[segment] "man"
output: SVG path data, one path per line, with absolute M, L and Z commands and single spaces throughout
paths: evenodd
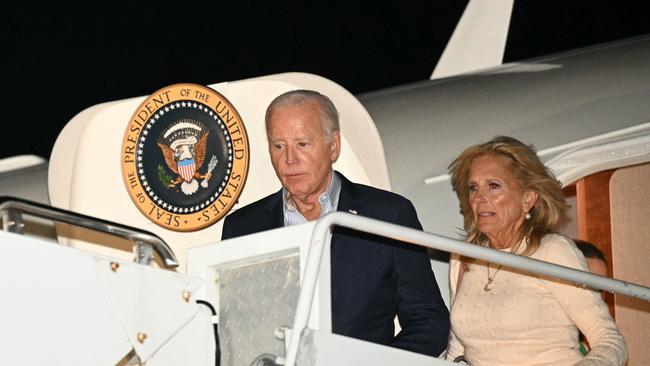
M 587 265 L 590 271 L 595 274 L 607 277 L 608 275 L 607 262 L 602 251 L 592 243 L 578 239 L 573 239 L 573 240 L 578 248 L 583 254 L 587 262 Z
M 222 239 L 308 222 L 334 211 L 350 212 L 376 219 L 422 230 L 414 208 L 410 201 L 396 194 L 351 182 L 331 167 L 339 156 L 341 140 L 337 112 L 330 99 L 314 91 L 298 90 L 279 95 L 268 107 L 265 118 L 270 157 L 275 171 L 283 186 L 282 190 L 238 210 L 225 218 Z M 423 248 L 346 229 L 338 229 L 334 231 L 331 250 L 331 277 L 332 329 L 334 333 L 434 356 L 439 355 L 446 347 L 449 329 L 449 315 L 434 278 L 426 252 Z M 394 318 L 397 314 L 402 330 L 394 337 Z
M 600 249 L 590 242 L 578 239 L 572 239 L 578 248 L 583 254 L 587 263 L 587 266 L 590 272 L 602 276 L 608 277 L 607 262 L 602 251 Z M 590 348 L 583 334 L 579 331 L 580 351 L 583 356 L 585 356 L 590 352 Z M 605 301 L 606 300 L 604 291 L 601 295 Z

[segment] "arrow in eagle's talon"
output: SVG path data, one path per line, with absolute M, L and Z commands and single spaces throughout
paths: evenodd
M 206 176 L 201 183 L 201 187 L 206 188 L 208 187 L 208 181 L 211 176 L 212 171 L 216 166 L 218 162 L 217 156 L 213 155 L 209 163 L 207 173 L 206 171 Z

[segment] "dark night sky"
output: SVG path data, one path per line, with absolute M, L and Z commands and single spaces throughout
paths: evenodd
M 291 1 L 242 1 L 177 2 L 171 7 L 162 3 L 117 5 L 111 2 L 94 5 L 97 9 L 80 8 L 79 4 L 66 6 L 56 2 L 50 5 L 35 5 L 29 2 L 3 10 L 1 63 L 3 79 L 2 97 L 4 102 L 3 128 L 0 158 L 21 154 L 35 154 L 47 158 L 58 133 L 71 118 L 84 109 L 99 103 L 149 94 L 166 85 L 181 82 L 190 82 L 204 85 L 288 71 L 300 71 L 318 74 L 337 82 L 355 94 L 425 79 L 429 77 L 467 2 L 461 0 L 373 3 L 367 7 Z M 515 61 L 584 46 L 650 33 L 647 15 L 631 4 L 618 8 L 614 5 L 628 2 L 574 0 L 527 0 L 515 2 L 505 56 L 505 62 Z

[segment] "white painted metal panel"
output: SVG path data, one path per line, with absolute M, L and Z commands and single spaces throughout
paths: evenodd
M 121 324 L 142 361 L 146 360 L 174 337 L 176 332 L 184 327 L 195 317 L 201 306 L 196 304 L 194 295 L 202 284 L 202 279 L 148 266 L 114 260 L 119 266 L 118 270 L 113 270 L 108 260 L 97 260 L 97 273 L 100 277 L 108 293 L 111 303 L 118 312 Z M 146 334 L 146 340 L 142 341 L 138 340 L 138 334 Z
M 207 307 L 202 307 L 190 321 L 176 333 L 174 337 L 155 353 L 151 357 L 145 364 L 149 366 L 176 366 L 181 365 L 204 366 L 215 366 L 215 345 L 213 329 L 211 322 L 212 315 L 210 311 Z
M 303 366 L 357 365 L 390 366 L 400 365 L 417 366 L 432 366 L 459 365 L 444 360 L 419 354 L 412 352 L 376 344 L 335 334 L 305 329 L 301 337 L 301 342 L 296 364 Z
M 194 303 L 194 296 L 185 301 L 184 294 L 186 290 L 194 294 L 202 283 L 200 279 L 135 263 L 121 261 L 49 242 L 2 231 L 0 235 L 0 255 L 3 259 L 3 265 L 0 269 L 0 292 L 6 295 L 0 303 L 0 322 L 3 326 L 0 332 L 0 358 L 4 364 L 49 365 L 114 365 L 134 349 L 141 360 L 145 361 L 166 347 L 180 353 L 197 352 L 187 359 L 208 360 L 207 365 L 214 362 L 214 337 L 212 333 L 210 317 L 205 315 L 204 306 Z M 170 365 L 175 363 L 161 363 L 164 357 L 159 356 L 157 364 Z M 182 348 L 190 344 L 192 349 Z
M 133 348 L 124 330 L 118 313 L 111 303 L 109 295 L 96 270 L 98 258 L 79 251 L 11 233 L 0 232 L 0 256 L 4 262 L 0 270 L 0 292 L 4 294 L 0 306 L 0 322 L 2 326 L 0 333 L 0 364 L 45 365 L 104 365 L 115 364 Z

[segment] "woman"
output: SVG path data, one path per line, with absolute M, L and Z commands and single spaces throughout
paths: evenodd
M 598 292 L 555 279 L 527 273 L 478 260 L 452 257 L 450 268 L 452 334 L 445 358 L 453 361 L 461 356 L 472 365 L 624 365 L 627 355 L 624 341 Z M 508 137 L 497 137 L 489 142 L 466 149 L 450 166 L 451 180 L 460 202 L 468 242 L 586 271 L 587 267 L 584 257 L 569 238 L 551 232 L 566 204 L 559 183 L 540 161 L 532 149 L 518 140 Z M 585 334 L 593 349 L 584 359 L 579 350 L 578 329 Z

